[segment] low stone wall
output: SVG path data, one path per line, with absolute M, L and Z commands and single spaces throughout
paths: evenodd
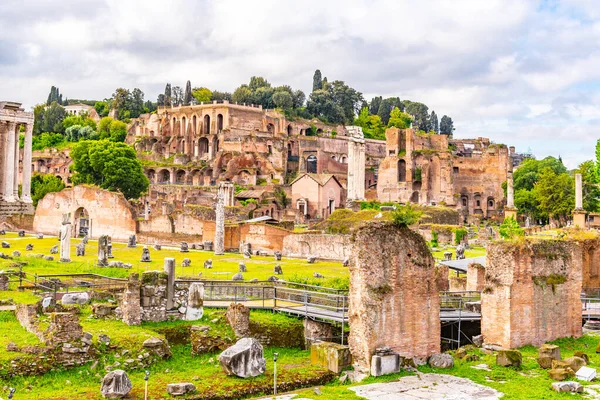
M 283 241 L 283 248 L 282 252 L 284 256 L 303 258 L 312 255 L 322 259 L 343 260 L 350 256 L 352 245 L 350 239 L 352 235 L 340 234 L 324 234 L 308 233 L 306 234 L 291 234 L 285 237 Z

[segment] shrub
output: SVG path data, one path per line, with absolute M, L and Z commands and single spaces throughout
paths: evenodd
M 437 247 L 439 246 L 438 237 L 438 233 L 434 230 L 432 230 L 432 236 L 431 243 L 432 247 Z
M 465 236 L 467 235 L 467 230 L 465 229 L 459 228 L 455 230 L 455 244 L 460 244 Z
M 500 226 L 499 232 L 502 238 L 507 239 L 511 239 L 515 237 L 524 235 L 524 231 L 520 227 L 517 221 L 512 217 L 507 217 Z
M 422 214 L 422 212 L 412 208 L 413 207 L 409 204 L 403 207 L 399 207 L 394 211 L 392 213 L 392 220 L 395 225 L 401 227 L 406 227 L 417 223 Z

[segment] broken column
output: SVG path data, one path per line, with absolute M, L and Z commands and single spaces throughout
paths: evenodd
M 514 194 L 513 177 L 512 168 L 509 167 L 509 171 L 507 173 L 507 200 L 506 205 L 504 209 L 504 215 L 505 219 L 510 218 L 517 219 L 517 210 L 514 204 Z
M 185 320 L 198 320 L 202 318 L 203 314 L 203 306 L 204 288 L 204 284 L 199 282 L 194 282 L 190 284 L 188 292 L 188 301 Z
M 351 204 L 354 200 L 364 200 L 365 196 L 365 144 L 364 135 L 361 128 L 357 126 L 350 126 L 346 128 L 349 134 L 348 141 L 348 157 L 347 196 L 347 202 Z
M 233 207 L 235 198 L 234 196 L 235 192 L 235 188 L 233 183 L 229 181 L 225 181 L 220 183 L 220 191 L 221 189 L 224 195 L 224 206 L 227 207 Z
M 166 309 L 171 310 L 174 306 L 173 300 L 174 294 L 175 267 L 175 258 L 165 258 L 164 263 L 163 271 L 167 274 L 167 300 Z
M 109 239 L 107 235 L 103 235 L 99 237 L 98 242 L 98 260 L 97 265 L 100 266 L 107 266 L 108 264 L 108 243 Z
M 129 277 L 126 290 L 123 295 L 121 306 L 122 318 L 124 323 L 128 325 L 141 325 L 140 288 L 139 274 L 133 272 Z
M 389 223 L 377 222 L 359 228 L 354 235 L 352 256 L 349 267 L 350 271 L 349 321 L 350 331 L 349 343 L 355 368 L 365 373 L 369 373 L 371 360 L 377 348 L 388 347 L 401 356 L 425 358 L 432 354 L 440 352 L 440 323 L 439 318 L 440 306 L 433 258 L 422 236 L 404 227 L 398 227 Z
M 467 267 L 467 272 L 466 291 L 473 291 L 482 292 L 484 286 L 485 267 L 478 263 L 470 263 Z
M 575 192 L 575 208 L 573 212 L 573 225 L 577 227 L 584 228 L 586 227 L 586 213 L 583 208 L 583 204 L 582 181 L 582 174 L 575 174 L 575 181 L 576 185 Z
M 214 255 L 220 255 L 224 254 L 224 232 L 225 228 L 224 215 L 224 207 L 225 193 L 224 195 L 225 188 L 221 182 L 218 190 L 216 206 L 216 223 L 214 241 Z
M 63 218 L 60 233 L 60 262 L 71 262 L 70 255 L 71 226 L 70 217 L 70 213 L 66 213 L 68 214 L 63 214 Z
M 498 345 L 507 348 L 517 348 L 528 344 L 537 346 L 562 337 L 578 337 L 582 334 L 580 293 L 582 289 L 582 272 L 585 254 L 584 245 L 571 239 L 551 240 L 537 240 L 527 239 L 524 243 L 500 242 L 492 242 L 488 244 L 484 286 L 481 297 L 482 318 L 481 330 L 485 343 Z

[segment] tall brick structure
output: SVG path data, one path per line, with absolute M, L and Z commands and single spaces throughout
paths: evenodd
M 385 223 L 373 223 L 359 229 L 354 236 L 353 249 L 349 267 L 350 271 L 349 320 L 351 331 L 349 342 L 355 367 L 364 371 L 369 371 L 371 358 L 377 348 L 387 346 L 402 356 L 417 357 L 425 357 L 440 351 L 440 325 L 439 314 L 440 310 L 439 297 L 433 258 L 423 237 L 407 228 L 401 228 Z
M 546 240 L 518 242 L 495 242 L 488 245 L 484 288 L 482 294 L 482 316 L 481 329 L 486 343 L 499 345 L 508 348 L 515 348 L 530 344 L 536 346 L 561 337 L 579 337 L 582 333 L 580 293 L 582 289 L 583 270 L 590 267 L 583 262 L 587 252 L 584 248 L 591 244 L 568 239 L 564 240 Z

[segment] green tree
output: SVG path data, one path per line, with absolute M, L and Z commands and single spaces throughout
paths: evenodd
M 377 96 L 372 99 L 369 105 L 369 113 L 373 115 L 377 114 L 382 101 L 382 96 Z
M 99 101 L 94 104 L 94 107 L 96 111 L 100 117 L 107 117 L 110 111 L 110 107 L 109 102 L 105 101 Z
M 312 90 L 314 93 L 314 91 L 323 89 L 323 84 L 321 71 L 318 68 L 314 73 L 313 78 L 313 83 Z
M 430 132 L 430 124 L 428 112 L 428 107 L 422 103 L 405 100 L 404 102 L 405 106 L 405 112 L 413 116 L 413 128 L 416 130 L 421 130 L 426 132 Z
M 61 144 L 65 142 L 65 137 L 59 133 L 45 132 L 32 138 L 32 150 L 42 150 L 56 147 Z
M 96 127 L 96 122 L 92 119 L 82 115 L 71 115 L 64 118 L 62 123 L 65 130 L 66 131 L 69 127 L 77 125 L 90 127 L 92 130 L 96 130 L 97 126 Z
M 64 133 L 64 127 L 62 122 L 66 115 L 66 112 L 64 108 L 56 102 L 52 102 L 49 106 L 39 105 L 34 108 L 35 121 L 34 122 L 34 129 L 33 133 L 37 135 L 45 132 Z
M 165 88 L 164 97 L 164 106 L 167 107 L 171 107 L 172 105 L 172 93 L 171 84 L 169 83 L 167 83 Z
M 359 116 L 355 119 L 354 124 L 361 127 L 363 131 L 365 138 L 370 138 L 374 139 L 385 140 L 385 129 L 379 116 L 377 115 L 369 115 L 369 111 L 368 107 L 364 107 L 359 114 Z
M 534 186 L 539 179 L 542 170 L 549 168 L 553 170 L 555 174 L 567 173 L 566 167 L 559 160 L 554 157 L 549 156 L 541 160 L 531 159 L 525 159 L 513 175 L 515 192 L 520 189 L 532 190 Z
M 247 85 L 244 84 L 237 88 L 234 92 L 232 96 L 233 103 L 234 102 L 240 104 L 246 104 L 251 103 L 252 99 L 252 92 Z
M 252 76 L 248 85 L 248 88 L 253 92 L 259 89 L 260 88 L 264 88 L 271 87 L 271 85 L 265 78 L 256 76 Z
M 60 94 L 59 88 L 54 86 L 52 86 L 49 94 L 47 100 L 46 105 L 49 105 L 55 102 L 61 105 L 63 105 L 62 94 Z
M 436 133 L 440 131 L 439 130 L 438 118 L 435 112 L 436 111 L 432 111 L 430 117 L 430 129 L 436 132 Z
M 519 189 L 514 191 L 514 203 L 518 210 L 519 214 L 524 215 L 537 220 L 542 217 L 538 211 L 539 204 L 533 191 L 525 189 Z
M 306 108 L 309 113 L 327 122 L 334 123 L 345 123 L 345 116 L 343 108 L 337 104 L 335 102 L 331 93 L 327 90 L 316 90 L 310 94 Z
M 517 221 L 513 217 L 509 217 L 504 220 L 499 229 L 499 232 L 502 238 L 506 239 L 510 239 L 514 238 L 518 236 L 524 236 L 524 231 L 520 227 Z
M 412 117 L 408 114 L 400 111 L 399 107 L 395 107 L 390 114 L 390 116 L 387 127 L 396 127 L 401 129 L 405 129 L 410 128 L 412 121 Z
M 225 100 L 232 101 L 232 94 L 228 92 L 213 91 L 212 94 L 212 100 L 222 101 Z
M 107 139 L 114 142 L 124 142 L 127 135 L 127 124 L 121 121 L 115 120 L 110 117 L 102 118 L 98 124 L 98 135 L 99 139 Z
M 189 79 L 186 84 L 185 95 L 184 93 L 183 104 L 184 106 L 188 106 L 191 104 L 192 100 L 192 92 L 191 83 Z
M 566 172 L 558 174 L 551 168 L 547 167 L 540 172 L 539 178 L 533 189 L 533 192 L 538 203 L 538 210 L 541 216 L 547 218 L 554 218 L 564 223 L 574 208 L 574 182 L 571 176 Z
M 287 91 L 283 90 L 279 90 L 274 93 L 272 97 L 273 102 L 275 106 L 283 109 L 289 109 L 293 108 L 294 100 L 291 94 Z
M 157 97 L 157 106 L 165 106 L 165 95 L 161 93 Z
M 452 136 L 454 130 L 453 123 L 452 119 L 446 115 L 444 115 L 441 119 L 439 127 L 439 133 L 442 134 L 446 134 Z
M 575 172 L 582 174 L 583 194 L 583 208 L 588 212 L 596 212 L 600 211 L 600 187 L 598 184 L 598 177 L 596 171 L 596 166 L 593 161 L 589 160 L 580 164 Z
M 410 203 L 405 206 L 398 206 L 397 209 L 392 212 L 392 220 L 394 224 L 401 227 L 405 227 L 410 226 L 416 224 L 419 220 L 422 214 L 422 212 L 413 208 Z
M 143 171 L 142 167 L 133 148 L 123 143 L 117 143 L 106 140 L 99 141 L 83 141 L 76 144 L 71 153 L 74 173 L 72 177 L 73 184 L 93 184 L 111 191 L 120 191 L 128 199 L 138 198 L 148 190 L 149 182 Z
M 31 196 L 33 201 L 33 205 L 37 206 L 38 202 L 48 193 L 53 192 L 58 192 L 64 189 L 65 185 L 62 179 L 54 175 L 50 174 L 42 174 L 34 173 L 31 179 Z
M 208 88 L 204 87 L 200 87 L 198 88 L 194 88 L 192 91 L 192 95 L 198 104 L 203 103 L 207 103 L 211 101 L 212 99 L 213 94 Z
M 304 92 L 300 90 L 296 90 L 293 94 L 293 108 L 299 108 L 303 106 L 306 99 Z
M 91 127 L 87 126 L 78 125 L 74 125 L 67 128 L 65 132 L 65 139 L 70 142 L 77 142 L 81 140 L 98 140 L 99 136 L 96 131 L 94 131 Z

